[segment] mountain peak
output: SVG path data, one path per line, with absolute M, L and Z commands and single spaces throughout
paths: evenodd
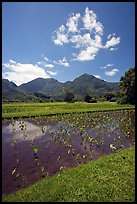
M 39 93 L 44 94 L 51 97 L 54 100 L 61 101 L 64 99 L 66 92 L 70 92 L 74 93 L 76 100 L 84 100 L 85 94 L 89 93 L 87 94 L 94 96 L 103 96 L 106 92 L 110 92 L 118 90 L 119 82 L 111 83 L 113 82 L 106 82 L 103 80 L 96 78 L 95 76 L 84 73 L 84 74 L 76 78 L 72 81 L 67 81 L 69 82 L 62 83 L 57 80 L 53 78 L 45 78 L 47 79 L 42 78 L 38 78 L 31 81 L 27 83 L 25 83 L 17 87 L 14 83 L 7 80 L 5 82 L 3 79 L 2 88 L 2 92 L 4 97 L 5 91 L 5 89 L 7 93 L 7 85 L 9 88 L 9 99 L 11 96 L 11 91 L 10 93 L 12 83 L 13 83 L 15 88 L 16 88 L 16 86 L 18 91 L 30 94 Z M 13 92 L 15 89 L 13 90 L 12 88 Z

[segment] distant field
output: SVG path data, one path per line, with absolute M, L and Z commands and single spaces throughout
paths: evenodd
M 55 102 L 57 103 L 51 102 L 53 103 L 3 103 L 2 106 L 2 118 L 22 117 L 37 116 L 44 115 L 59 114 L 66 113 L 81 112 L 85 112 L 111 110 L 117 110 L 121 109 L 136 108 L 134 107 L 136 106 L 127 104 L 125 105 L 120 105 L 115 102 L 103 102 L 93 103 L 77 102 L 73 103 L 59 102 Z

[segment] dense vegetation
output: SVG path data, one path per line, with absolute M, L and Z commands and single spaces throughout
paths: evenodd
M 120 98 L 118 102 L 122 104 L 126 104 L 127 103 L 131 104 L 135 104 L 135 66 L 134 68 L 130 68 L 126 73 L 125 71 L 125 75 L 121 77 L 120 82 L 121 82 L 119 88 L 120 86 L 120 91 L 119 96 Z
M 65 97 L 64 101 L 69 102 L 73 102 L 74 100 L 74 94 L 70 92 L 67 92 Z
M 116 92 L 118 89 L 119 83 L 116 83 L 106 82 L 102 80 L 98 79 L 92 75 L 84 74 L 73 81 L 64 83 L 58 82 L 57 80 L 53 79 L 44 79 L 40 78 L 36 79 L 24 84 L 17 86 L 14 83 L 4 79 L 2 81 L 2 97 L 3 101 L 12 102 L 18 101 L 19 102 L 29 102 L 27 101 L 36 102 L 50 102 L 54 101 L 63 102 L 66 98 L 66 94 L 69 93 L 74 94 L 74 98 L 73 101 L 84 101 L 85 99 L 85 95 L 88 94 L 92 96 L 94 98 L 95 96 L 99 99 L 104 96 L 107 92 Z M 12 89 L 11 87 L 12 84 Z
M 51 102 L 53 103 L 6 103 L 2 105 L 2 118 L 21 117 L 27 116 L 25 117 L 34 116 L 46 115 L 55 114 L 67 113 L 80 112 L 89 112 L 96 111 L 113 110 L 126 109 L 135 107 L 134 105 L 126 104 L 124 105 L 118 104 L 115 102 L 101 102 L 95 103 L 77 102 L 73 103 L 61 102 L 55 102 L 57 103 Z
M 97 103 L 97 102 L 96 98 L 94 98 L 88 94 L 86 94 L 85 98 L 85 102 L 90 103 Z
M 18 191 L 8 196 L 3 197 L 3 202 L 49 202 L 85 202 L 135 202 L 135 159 L 134 148 L 132 147 L 127 149 L 122 150 L 118 153 L 102 157 L 97 160 L 92 161 L 84 165 L 79 166 L 62 172 L 56 175 L 51 178 L 47 178 L 40 181 L 34 185 Z

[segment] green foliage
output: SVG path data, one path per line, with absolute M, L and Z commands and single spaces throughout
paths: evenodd
M 34 93 L 34 97 L 35 96 L 39 98 L 44 100 L 45 99 L 51 99 L 49 98 L 51 97 L 44 94 L 40 93 L 35 92 L 37 93 Z
M 120 100 L 119 98 L 118 103 L 123 104 L 129 103 L 130 104 L 135 104 L 135 67 L 133 68 L 129 68 L 129 69 L 126 73 L 125 71 L 125 75 L 121 77 L 120 82 L 121 82 L 119 87 L 120 89 Z
M 85 98 L 85 102 L 90 103 L 97 103 L 97 102 L 96 98 L 91 97 L 89 94 L 86 94 Z
M 107 92 L 117 91 L 119 83 L 117 82 L 114 83 L 110 82 L 106 82 L 102 80 L 98 79 L 91 75 L 85 74 L 81 76 L 70 82 L 62 83 L 54 79 L 50 78 L 51 79 L 46 79 L 38 78 L 27 83 L 17 86 L 14 83 L 4 79 L 2 81 L 2 99 L 4 102 L 7 101 L 12 101 L 25 102 L 29 101 L 34 102 L 39 102 L 40 100 L 45 101 L 60 101 L 60 102 L 64 101 L 67 92 L 72 92 L 72 90 L 75 96 L 75 100 L 80 101 L 84 101 L 85 93 L 88 93 L 97 97 L 102 96 Z
M 29 187 L 20 190 L 8 196 L 3 196 L 2 201 L 5 202 L 135 202 L 135 151 L 134 147 L 126 149 L 120 151 L 120 152 L 102 157 L 98 159 L 77 167 L 62 171 L 56 175 L 51 178 L 46 178 Z
M 97 103 L 97 102 L 96 98 L 92 98 L 91 103 Z
M 74 94 L 70 92 L 67 92 L 64 100 L 65 101 L 70 103 L 73 102 L 74 98 Z
M 85 98 L 85 102 L 90 103 L 92 99 L 92 97 L 88 94 L 86 94 Z
M 91 103 L 81 102 L 69 103 L 69 104 L 65 102 L 51 102 L 53 103 L 47 102 L 49 103 L 3 103 L 2 106 L 2 118 L 22 117 L 38 116 L 43 115 L 61 114 L 64 113 L 84 112 L 100 111 L 109 110 L 113 110 L 124 109 L 133 108 L 136 106 L 128 104 L 121 105 L 115 102 L 109 103 L 111 102 L 105 102 Z
M 104 96 L 108 102 L 109 101 L 114 97 L 115 97 L 115 94 L 113 93 L 108 92 L 108 94 L 107 92 Z

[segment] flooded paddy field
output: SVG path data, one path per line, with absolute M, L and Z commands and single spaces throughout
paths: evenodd
M 135 141 L 135 110 L 122 110 L 120 111 L 111 111 L 103 112 L 85 113 L 65 114 L 52 116 L 38 117 L 23 119 L 4 119 L 2 122 L 2 193 L 7 194 L 32 184 L 45 177 L 51 176 L 65 169 L 76 166 L 82 163 L 85 163 L 91 160 L 96 159 L 101 156 L 119 151 L 124 148 L 134 145 Z

